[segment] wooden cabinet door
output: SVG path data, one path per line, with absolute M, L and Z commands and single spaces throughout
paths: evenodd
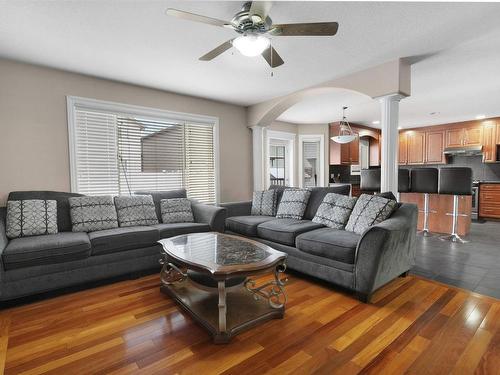
M 425 133 L 423 132 L 412 131 L 407 133 L 407 144 L 408 149 L 407 164 L 424 164 L 425 160 Z
M 341 144 L 340 147 L 340 160 L 341 164 L 347 164 L 347 165 L 351 164 L 350 161 L 350 145 L 348 144 Z
M 463 127 L 458 129 L 450 129 L 446 130 L 446 147 L 459 147 L 463 146 L 464 136 L 464 131 Z
M 496 162 L 496 124 L 495 123 L 484 126 L 483 135 L 483 162 Z
M 404 132 L 400 132 L 399 137 L 399 164 L 402 165 L 406 165 L 408 160 L 407 157 L 408 153 L 407 142 L 407 134 Z
M 426 132 L 425 149 L 425 162 L 431 164 L 436 164 L 445 163 L 445 158 L 443 153 L 444 149 L 445 139 L 445 131 L 432 131 L 430 132 Z
M 483 126 L 477 126 L 475 127 L 465 128 L 464 135 L 464 145 L 467 146 L 478 146 L 482 145 L 483 139 Z
M 349 153 L 350 163 L 353 164 L 359 164 L 359 137 L 356 133 L 356 139 L 348 144 L 349 146 Z
M 496 138 L 496 144 L 499 145 L 500 143 L 500 123 L 497 123 Z

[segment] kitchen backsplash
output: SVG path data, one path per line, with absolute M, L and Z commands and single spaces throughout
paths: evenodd
M 500 181 L 500 163 L 482 163 L 482 156 L 472 156 L 468 157 L 464 156 L 454 156 L 449 158 L 448 164 L 432 165 L 420 165 L 402 166 L 400 167 L 410 169 L 414 168 L 431 167 L 439 168 L 448 166 L 459 167 L 471 167 L 473 172 L 473 180 L 492 181 Z M 331 178 L 332 174 L 336 176 L 340 174 L 340 182 L 359 184 L 360 176 L 350 176 L 350 166 L 330 165 L 330 182 L 334 182 Z

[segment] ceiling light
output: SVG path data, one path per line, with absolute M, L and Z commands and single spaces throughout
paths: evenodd
M 242 55 L 251 57 L 259 55 L 270 46 L 270 40 L 262 35 L 248 34 L 244 34 L 246 35 L 240 36 L 233 40 L 232 44 Z
M 475 118 L 478 120 L 484 119 L 487 117 L 483 114 L 479 115 L 478 114 Z
M 379 120 L 374 120 L 376 121 L 372 121 L 373 126 L 374 125 L 376 125 L 380 124 L 380 121 Z
M 332 140 L 337 143 L 342 144 L 350 143 L 356 139 L 356 136 L 352 130 L 348 121 L 346 120 L 345 111 L 348 108 L 344 106 L 343 109 L 343 117 L 339 124 L 339 135 L 337 136 L 331 137 Z

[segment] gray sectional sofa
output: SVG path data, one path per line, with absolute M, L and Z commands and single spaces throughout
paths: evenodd
M 355 291 L 360 300 L 368 302 L 374 291 L 395 278 L 408 272 L 414 264 L 417 217 L 417 206 L 410 204 L 400 204 L 397 210 L 386 220 L 369 228 L 361 235 L 343 230 L 332 229 L 311 221 L 324 197 L 328 192 L 349 195 L 349 186 L 313 188 L 303 220 L 287 219 L 280 219 L 270 216 L 251 216 L 252 201 L 221 204 L 227 209 L 226 232 L 245 236 L 261 242 L 288 254 L 287 266 L 290 268 Z
M 123 276 L 145 271 L 159 271 L 160 245 L 156 242 L 160 239 L 186 233 L 213 231 L 223 231 L 226 209 L 192 202 L 192 207 L 195 223 L 158 224 L 149 226 L 123 227 L 92 232 L 71 232 L 72 228 L 68 198 L 82 195 L 62 192 L 42 191 L 23 191 L 9 193 L 8 200 L 20 200 L 33 199 L 56 200 L 57 204 L 58 233 L 40 236 L 24 237 L 8 240 L 5 231 L 6 208 L 0 208 L 0 301 L 8 300 L 112 277 Z M 160 199 L 187 197 L 185 189 L 161 192 L 137 192 L 135 193 L 152 195 L 160 222 Z

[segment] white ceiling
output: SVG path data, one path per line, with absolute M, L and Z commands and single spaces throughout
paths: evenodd
M 164 15 L 165 8 L 171 7 L 228 20 L 239 10 L 242 2 L 96 1 L 50 1 L 0 0 L 0 56 L 111 79 L 244 105 L 251 105 L 397 58 L 410 56 L 417 61 L 412 70 L 412 96 L 401 101 L 401 124 L 406 127 L 469 119 L 480 113 L 490 116 L 500 116 L 500 4 L 488 3 L 276 2 L 270 13 L 275 23 L 339 21 L 339 33 L 334 38 L 284 37 L 273 38 L 273 44 L 286 62 L 271 77 L 270 69 L 262 58 L 249 58 L 227 52 L 211 62 L 200 62 L 197 58 L 234 35 L 233 31 L 177 19 Z M 373 101 L 345 92 L 335 91 L 328 95 L 298 104 L 282 115 L 280 119 L 292 122 L 326 122 L 339 120 L 342 105 L 350 105 L 349 120 L 369 124 L 379 117 L 378 106 Z M 440 112 L 431 117 L 430 112 Z

